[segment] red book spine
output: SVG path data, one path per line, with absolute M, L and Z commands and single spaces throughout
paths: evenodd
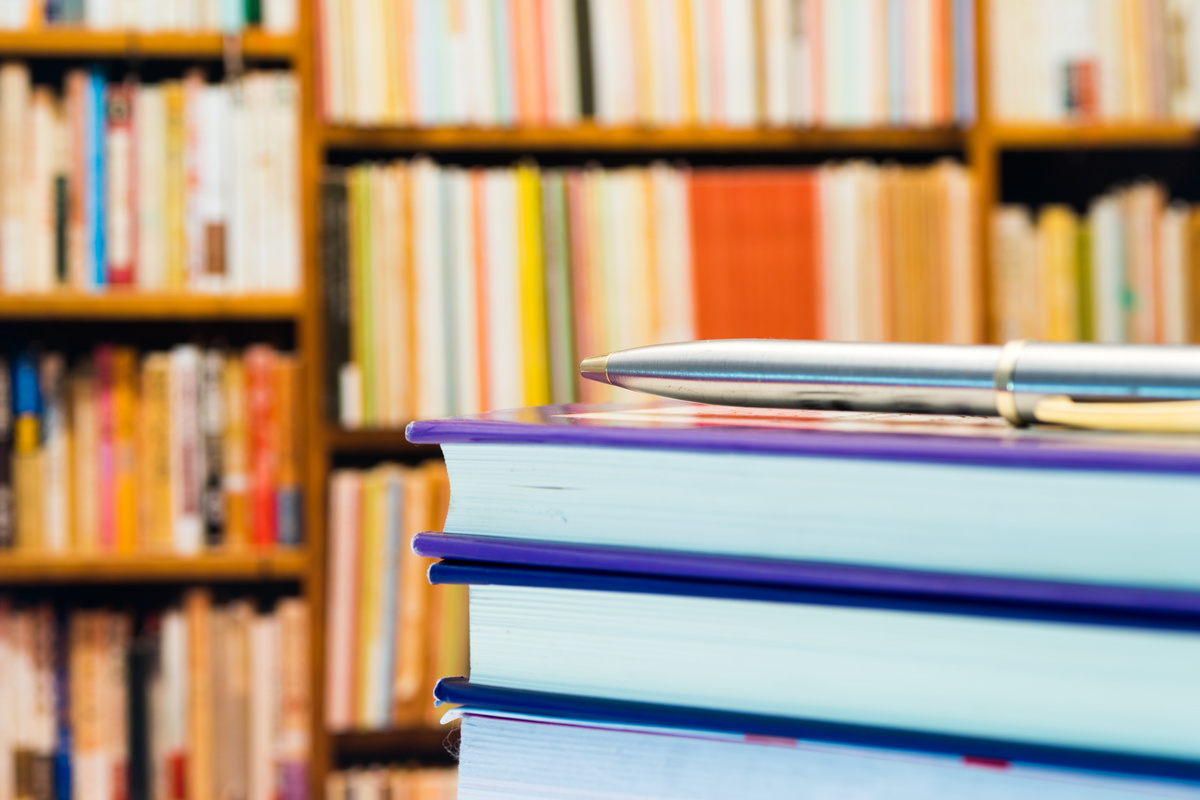
M 106 248 L 108 260 L 107 269 L 109 284 L 116 286 L 132 286 L 135 282 L 137 244 L 136 227 L 136 166 L 133 115 L 136 90 L 132 83 L 111 83 L 107 88 L 105 147 L 107 171 L 106 193 L 107 217 Z
M 263 548 L 273 546 L 277 540 L 275 492 L 278 480 L 279 443 L 275 441 L 276 427 L 273 417 L 276 413 L 273 381 L 275 352 L 265 345 L 255 345 L 247 349 L 245 356 L 247 411 L 250 439 L 250 476 L 251 538 L 255 545 Z

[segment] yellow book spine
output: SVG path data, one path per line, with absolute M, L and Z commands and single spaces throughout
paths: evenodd
M 1039 230 L 1041 246 L 1040 264 L 1046 313 L 1043 323 L 1043 338 L 1050 341 L 1074 341 L 1078 336 L 1078 326 L 1076 309 L 1076 276 L 1075 272 L 1077 236 L 1077 221 L 1072 210 L 1059 204 L 1044 208 L 1039 217 Z
M 13 491 L 16 522 L 16 545 L 18 549 L 36 550 L 42 547 L 42 485 L 41 452 L 38 446 L 40 435 L 40 423 L 36 415 L 23 414 L 14 421 L 12 468 Z
M 519 236 L 519 276 L 524 373 L 525 405 L 541 405 L 550 403 L 547 330 L 542 249 L 540 193 L 540 177 L 538 169 L 530 164 L 517 167 Z
M 138 550 L 137 452 L 137 360 L 135 352 L 128 348 L 115 348 L 113 355 L 114 469 L 113 481 L 115 497 L 116 547 L 118 553 L 131 554 Z
M 144 477 L 142 529 L 146 548 L 153 552 L 170 552 L 173 547 L 173 520 L 171 488 L 171 466 L 169 436 L 170 358 L 165 352 L 147 355 L 143 363 L 142 382 L 143 405 L 141 414 L 142 446 L 141 473 Z
M 226 517 L 225 544 L 232 549 L 244 549 L 249 546 L 248 459 L 248 446 L 246 416 L 245 372 L 241 356 L 229 356 L 224 362 L 223 383 L 225 422 L 222 445 L 223 481 Z

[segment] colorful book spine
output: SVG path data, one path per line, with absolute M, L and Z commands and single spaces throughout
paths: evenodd
M 14 548 L 16 535 L 14 512 L 14 501 L 12 465 L 13 443 L 13 409 L 12 376 L 8 359 L 0 354 L 0 550 L 8 550 Z

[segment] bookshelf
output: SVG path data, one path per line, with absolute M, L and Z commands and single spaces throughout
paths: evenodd
M 13 554 L 0 556 L 0 587 L 42 584 L 63 584 L 131 582 L 143 583 L 294 582 L 304 579 L 310 563 L 303 551 L 264 554 L 246 553 L 206 553 L 194 556 L 103 556 L 89 557 L 74 555 L 61 556 Z
M 322 400 L 326 334 L 322 297 L 318 189 L 324 164 L 383 154 L 458 153 L 513 161 L 523 155 L 551 154 L 582 164 L 592 155 L 643 157 L 647 155 L 720 154 L 724 160 L 752 165 L 759 156 L 795 153 L 849 157 L 861 153 L 920 157 L 959 152 L 976 179 L 979 194 L 980 288 L 986 293 L 989 271 L 989 215 L 1000 198 L 1001 155 L 1008 152 L 1078 148 L 1117 149 L 1196 148 L 1200 143 L 1200 127 L 1183 123 L 1058 125 L 997 123 L 989 113 L 988 39 L 985 28 L 985 0 L 975 0 L 978 118 L 967 128 L 732 129 L 605 127 L 587 124 L 564 128 L 529 129 L 359 127 L 326 123 L 318 110 L 316 0 L 299 0 L 299 28 L 294 36 L 269 36 L 253 29 L 229 41 L 217 34 L 153 34 L 55 29 L 26 32 L 0 31 L 0 58 L 130 62 L 218 62 L 236 53 L 244 60 L 287 63 L 295 70 L 300 88 L 299 181 L 304 258 L 303 291 L 297 296 L 110 293 L 96 296 L 62 292 L 36 295 L 0 295 L 0 321 L 75 326 L 101 337 L 105 322 L 181 320 L 230 326 L 266 322 L 289 327 L 305 370 L 303 477 L 305 548 L 294 552 L 205 554 L 197 557 L 108 558 L 0 556 L 0 587 L 97 583 L 151 583 L 296 582 L 311 608 L 312 797 L 321 798 L 325 776 L 341 757 L 391 759 L 444 757 L 445 732 L 434 727 L 330 734 L 324 727 L 327 485 L 336 460 L 350 457 L 362 462 L 400 456 L 409 460 L 433 456 L 437 451 L 408 444 L 402 429 L 344 430 L 325 418 Z
M 169 294 L 115 293 L 91 296 L 74 293 L 50 293 L 22 295 L 0 295 L 0 319 L 47 320 L 153 320 L 171 319 L 224 321 L 253 320 L 295 321 L 300 318 L 304 308 L 301 298 L 292 296 L 249 296 L 245 297 L 209 296 L 194 294 Z

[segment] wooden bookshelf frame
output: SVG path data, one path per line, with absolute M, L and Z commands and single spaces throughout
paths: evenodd
M 373 458 L 438 452 L 408 444 L 401 429 L 344 431 L 325 418 L 321 399 L 326 339 L 322 307 L 318 196 L 322 167 L 331 154 L 474 152 L 511 155 L 567 153 L 583 161 L 590 154 L 733 154 L 751 164 L 758 154 L 804 152 L 852 155 L 858 153 L 960 153 L 976 178 L 979 196 L 980 288 L 984 316 L 981 340 L 988 331 L 989 213 L 999 198 L 1000 153 L 1007 151 L 1070 148 L 1190 148 L 1200 145 L 1200 126 L 1175 123 L 1091 125 L 998 124 L 990 117 L 986 0 L 976 0 L 977 120 L 968 128 L 802 129 L 694 129 L 604 128 L 590 123 L 570 128 L 508 129 L 358 127 L 326 124 L 317 109 L 316 0 L 299 0 L 297 34 L 280 37 L 249 30 L 230 43 L 219 34 L 99 32 L 68 28 L 0 32 L 0 58 L 221 61 L 230 45 L 246 61 L 291 64 L 300 85 L 300 190 L 305 284 L 297 296 L 223 296 L 137 293 L 0 295 L 0 321 L 88 324 L 125 320 L 183 320 L 224 323 L 275 321 L 293 326 L 297 351 L 305 368 L 304 440 L 305 548 L 294 552 L 204 554 L 199 556 L 64 557 L 0 554 L 0 587 L 86 583 L 221 582 L 297 582 L 311 609 L 311 792 L 314 800 L 322 798 L 326 776 L 337 755 L 401 760 L 441 755 L 447 732 L 437 727 L 330 734 L 324 726 L 327 519 L 326 490 L 335 455 L 350 454 Z

